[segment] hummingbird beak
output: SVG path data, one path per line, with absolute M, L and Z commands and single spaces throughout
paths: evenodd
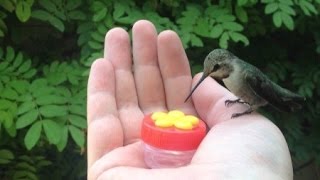
M 191 96 L 196 89 L 201 83 L 208 75 L 204 73 L 203 74 L 201 78 L 195 86 L 191 91 L 189 95 L 187 97 L 184 102 L 186 102 Z

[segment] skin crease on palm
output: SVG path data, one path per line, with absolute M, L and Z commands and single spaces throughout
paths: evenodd
M 186 97 L 201 75 L 196 75 L 192 80 L 188 60 L 179 38 L 175 32 L 167 30 L 157 34 L 154 25 L 147 21 L 142 20 L 135 23 L 132 30 L 132 46 L 127 32 L 120 28 L 114 28 L 107 33 L 105 40 L 104 58 L 96 60 L 92 65 L 88 84 L 87 112 L 88 124 L 88 179 L 92 180 L 99 179 L 137 179 L 141 180 L 156 179 L 172 180 L 177 178 L 192 179 L 293 179 L 293 173 L 290 155 L 286 142 L 282 134 L 274 124 L 264 117 L 256 113 L 239 117 L 235 119 L 230 119 L 232 113 L 240 111 L 247 108 L 241 105 L 235 105 L 229 108 L 225 107 L 224 101 L 228 99 L 235 99 L 236 97 L 209 77 L 201 84 L 190 100 L 184 103 Z M 155 111 L 164 111 L 178 109 L 188 114 L 195 114 L 208 124 L 210 130 L 200 145 L 189 166 L 171 169 L 147 169 L 143 159 L 142 143 L 139 137 L 141 120 L 145 115 Z

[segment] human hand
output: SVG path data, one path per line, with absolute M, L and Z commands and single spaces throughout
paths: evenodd
M 227 99 L 234 99 L 235 97 L 211 78 L 207 78 L 194 93 L 191 100 L 184 102 L 191 88 L 191 83 L 195 84 L 199 80 L 200 74 L 192 80 L 187 58 L 178 36 L 172 31 L 164 31 L 158 35 L 153 25 L 147 21 L 138 21 L 132 28 L 133 44 L 131 48 L 128 33 L 120 28 L 114 28 L 107 33 L 105 43 L 104 58 L 95 61 L 92 65 L 88 85 L 87 113 L 88 123 L 88 179 L 175 179 L 179 178 L 188 179 L 293 179 L 293 174 L 290 156 L 286 142 L 278 128 L 267 119 L 256 113 L 239 117 L 235 119 L 230 119 L 232 113 L 243 110 L 243 105 L 237 105 L 227 108 L 223 102 Z M 200 145 L 189 166 L 169 169 L 148 169 L 144 161 L 140 137 L 140 128 L 143 117 L 151 112 L 172 110 L 178 109 L 183 111 L 187 114 L 197 115 L 208 124 L 210 130 Z M 133 66 L 131 54 L 133 55 Z

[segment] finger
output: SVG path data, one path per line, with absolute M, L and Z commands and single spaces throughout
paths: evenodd
M 127 166 L 136 167 L 147 168 L 147 167 L 144 161 L 143 154 L 143 150 L 141 141 L 138 142 L 134 143 L 133 143 L 129 145 L 115 149 L 112 151 L 105 155 L 94 164 L 88 171 L 88 179 L 97 179 L 103 172 L 115 167 L 122 166 Z
M 115 89 L 114 74 L 113 68 L 110 62 L 103 59 L 99 59 L 92 64 L 89 78 L 88 83 L 87 106 L 88 130 L 88 134 L 87 138 L 88 144 L 88 168 L 98 159 L 104 154 L 113 149 L 117 147 L 122 146 L 123 142 L 123 134 L 122 130 L 121 125 L 117 117 L 116 102 L 114 97 L 115 93 Z
M 130 41 L 128 33 L 124 30 L 120 28 L 114 28 L 107 33 L 105 40 L 105 51 L 104 53 L 105 59 L 110 60 L 114 68 L 115 74 L 115 85 L 116 83 L 115 91 L 117 106 L 118 110 L 119 118 L 122 124 L 124 135 L 124 144 L 128 144 L 135 141 L 139 138 L 140 130 L 140 126 L 137 126 L 141 121 L 143 117 L 143 113 L 139 109 L 137 96 L 135 84 L 132 69 L 132 63 Z
M 150 22 L 142 20 L 135 23 L 132 30 L 133 38 L 133 47 L 134 69 L 135 79 L 138 97 L 140 106 L 143 112 L 147 114 L 151 112 L 156 111 L 166 110 L 165 98 L 163 85 L 161 75 L 158 64 L 157 55 L 157 33 L 154 26 Z
M 245 111 L 248 107 L 242 104 L 235 104 L 234 106 L 228 107 L 225 106 L 225 100 L 238 98 L 229 91 L 223 87 L 214 80 L 209 77 L 202 82 L 193 94 L 192 97 L 193 102 L 196 109 L 201 118 L 206 121 L 208 126 L 211 127 L 221 122 L 228 120 L 230 120 L 233 113 Z M 201 74 L 197 74 L 193 80 L 193 86 L 200 80 Z M 241 119 L 247 116 L 241 116 L 236 119 Z
M 193 106 L 190 102 L 184 103 L 185 99 L 190 91 L 190 88 L 192 80 L 189 64 L 188 60 L 180 40 L 178 36 L 175 32 L 167 30 L 161 33 L 158 37 L 158 50 L 159 64 L 164 84 L 166 97 L 167 107 L 170 109 L 180 109 L 188 113 L 195 113 Z

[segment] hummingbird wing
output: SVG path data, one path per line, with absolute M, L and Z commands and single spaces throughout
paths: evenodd
M 295 111 L 293 110 L 302 108 L 300 103 L 305 100 L 305 98 L 288 90 L 281 87 L 272 81 L 258 69 L 253 69 L 251 72 L 250 70 L 245 73 L 245 80 L 246 82 L 256 95 L 262 98 L 268 102 L 270 104 L 281 111 L 290 112 Z

